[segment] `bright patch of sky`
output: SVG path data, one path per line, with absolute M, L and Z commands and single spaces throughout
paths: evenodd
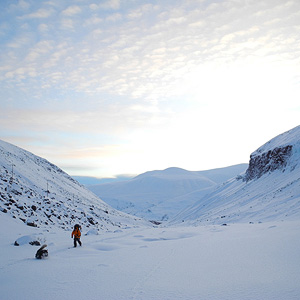
M 0 138 L 30 151 L 51 161 L 72 175 L 111 176 L 124 173 L 137 174 L 147 171 L 175 166 L 191 170 L 203 170 L 248 162 L 250 153 L 275 136 L 298 125 L 300 118 L 300 2 L 296 0 L 285 1 L 279 0 L 206 0 L 164 1 L 112 0 L 108 1 L 54 0 L 45 1 L 22 0 L 18 1 L 0 1 Z

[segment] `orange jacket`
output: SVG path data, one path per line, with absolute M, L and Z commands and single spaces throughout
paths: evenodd
M 77 228 L 73 230 L 72 235 L 72 239 L 74 235 L 75 238 L 80 238 L 81 237 L 81 233 L 79 229 Z

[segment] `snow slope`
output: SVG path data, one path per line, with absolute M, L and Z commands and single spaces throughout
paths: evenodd
M 87 187 L 107 203 L 116 208 L 125 212 L 145 218 L 159 221 L 168 219 L 176 214 L 184 208 L 192 204 L 198 199 L 212 191 L 221 183 L 245 171 L 247 166 L 246 163 L 234 166 L 206 171 L 193 172 L 178 168 L 170 168 L 163 170 L 150 171 L 137 176 L 131 180 L 91 186 Z
M 171 223 L 187 223 L 195 225 L 202 224 L 217 224 L 243 222 L 259 222 L 273 220 L 300 220 L 300 126 L 295 128 L 276 137 L 251 154 L 250 159 L 249 166 L 244 176 L 240 176 L 229 181 L 207 196 L 198 200 L 195 204 L 187 208 L 174 217 Z
M 300 246 L 300 222 L 273 222 L 258 224 L 237 224 L 229 226 L 210 226 L 169 228 L 134 228 L 105 232 L 99 235 L 82 235 L 83 247 L 69 248 L 72 244 L 69 233 L 60 229 L 45 230 L 26 226 L 20 221 L 10 218 L 5 214 L 1 214 L 0 223 L 1 228 L 6 228 L 0 236 L 0 300 L 39 299 L 50 300 L 54 299 L 75 300 L 87 299 L 92 300 L 128 300 L 132 299 L 141 300 L 175 300 L 179 299 L 190 300 L 218 300 L 222 299 L 239 300 L 295 300 L 300 298 L 300 262 L 299 258 Z M 42 260 L 34 259 L 35 253 L 39 247 L 29 245 L 13 246 L 14 240 L 29 235 L 37 235 L 48 244 L 49 258 Z
M 135 224 L 144 224 L 145 222 L 136 218 L 117 211 L 105 203 L 90 191 L 76 181 L 56 166 L 44 159 L 22 149 L 0 140 L 0 211 L 9 215 L 12 217 L 21 219 L 25 224 L 47 228 L 52 226 L 70 230 L 75 223 L 99 229 L 107 229 L 124 227 Z

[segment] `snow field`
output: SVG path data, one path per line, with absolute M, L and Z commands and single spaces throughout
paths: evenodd
M 11 228 L 0 237 L 0 300 L 29 299 L 91 299 L 119 300 L 160 299 L 196 299 L 216 300 L 225 299 L 283 299 L 288 300 L 300 298 L 300 255 L 300 222 L 274 222 L 258 224 L 239 224 L 228 226 L 210 226 L 167 228 L 131 228 L 95 235 L 82 236 L 83 247 L 72 248 L 71 232 L 57 230 L 52 232 L 38 232 L 42 229 L 27 227 L 15 220 L 1 217 L 1 225 Z M 35 234 L 45 238 L 48 245 L 49 259 L 39 260 L 34 258 L 37 246 L 25 245 L 17 247 L 12 245 L 18 237 Z

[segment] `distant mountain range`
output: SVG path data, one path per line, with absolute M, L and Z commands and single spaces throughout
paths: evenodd
M 129 180 L 117 182 L 106 183 L 88 186 L 89 189 L 110 205 L 115 208 L 124 212 L 148 219 L 159 221 L 165 221 L 177 214 L 183 209 L 193 204 L 199 199 L 216 189 L 223 182 L 244 172 L 247 168 L 247 163 L 234 166 L 205 171 L 189 171 L 175 167 L 162 170 L 150 171 L 137 176 Z

